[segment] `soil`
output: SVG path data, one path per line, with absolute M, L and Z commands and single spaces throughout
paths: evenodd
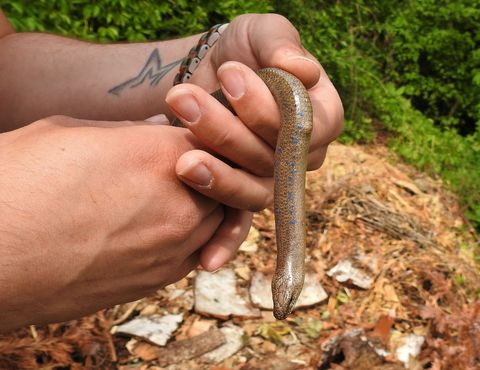
M 329 150 L 326 162 L 320 170 L 309 173 L 307 184 L 308 251 L 307 270 L 315 272 L 328 295 L 327 300 L 315 306 L 297 310 L 286 321 L 276 322 L 269 311 L 262 311 L 262 318 L 246 319 L 235 317 L 219 319 L 208 318 L 195 312 L 192 294 L 185 294 L 183 299 L 171 299 L 173 292 L 192 292 L 195 272 L 173 285 L 160 290 L 153 296 L 105 310 L 78 320 L 41 327 L 30 326 L 0 337 L 0 369 L 244 369 L 450 369 L 480 369 L 480 271 L 474 261 L 474 250 L 479 247 L 477 237 L 464 220 L 457 200 L 441 182 L 402 164 L 384 146 L 355 147 L 333 144 Z M 235 271 L 239 288 L 248 287 L 253 271 L 271 273 L 275 265 L 275 236 L 272 209 L 255 214 L 251 237 L 255 248 L 244 248 L 227 266 Z M 163 315 L 169 313 L 183 313 L 185 319 L 172 336 L 167 347 L 159 347 L 140 339 L 111 333 L 112 327 L 140 315 Z M 232 324 L 244 330 L 242 349 L 219 363 L 209 362 L 199 349 L 208 346 L 207 336 L 218 346 L 221 334 L 218 329 Z M 343 260 L 349 260 L 360 271 L 373 278 L 373 283 L 367 288 L 360 288 L 349 280 L 341 282 L 326 273 Z M 420 352 L 405 365 L 399 361 L 396 352 L 405 342 L 409 334 L 423 339 Z M 190 359 L 181 359 L 184 352 L 194 353 Z M 212 336 L 205 335 L 211 329 Z

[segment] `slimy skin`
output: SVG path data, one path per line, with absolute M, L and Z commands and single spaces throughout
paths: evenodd
M 308 93 L 300 80 L 291 74 L 282 70 L 274 68 L 267 68 L 256 71 L 269 89 L 277 102 L 281 115 L 281 123 L 275 153 L 274 178 L 274 203 L 277 249 L 277 261 L 275 273 L 272 282 L 272 291 L 274 307 L 274 316 L 280 320 L 284 319 L 291 313 L 303 287 L 305 271 L 306 230 L 305 211 L 305 179 L 311 132 L 313 127 L 312 107 Z M 232 110 L 221 90 L 211 94 L 227 107 Z M 174 121 L 173 125 L 178 125 L 179 121 Z

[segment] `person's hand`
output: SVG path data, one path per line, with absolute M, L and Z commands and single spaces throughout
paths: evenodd
M 199 147 L 199 143 L 188 130 L 139 122 L 91 122 L 59 116 L 45 119 L 18 130 L 0 135 L 0 250 L 1 258 L 0 281 L 0 332 L 29 323 L 42 323 L 66 320 L 118 303 L 137 299 L 181 278 L 198 265 L 200 249 L 222 244 L 229 251 L 234 251 L 243 240 L 250 226 L 251 214 L 231 210 L 187 187 L 176 177 L 175 168 L 178 158 L 186 152 Z M 216 179 L 234 192 L 237 199 L 261 208 L 264 197 L 257 183 L 251 181 L 252 177 L 239 179 L 217 168 L 214 173 Z M 196 180 L 208 186 L 208 175 L 201 168 L 188 168 L 188 174 L 197 174 Z M 250 188 L 243 188 L 245 182 L 251 182 Z
M 180 157 L 178 165 L 179 170 L 188 167 L 190 163 L 202 163 L 208 167 L 220 167 L 234 174 L 255 174 L 257 180 L 270 184 L 272 193 L 273 158 L 280 122 L 280 115 L 273 97 L 264 83 L 253 71 L 261 68 L 274 67 L 283 69 L 297 76 L 308 89 L 313 106 L 314 122 L 309 155 L 308 170 L 318 169 L 324 161 L 328 145 L 341 133 L 343 125 L 343 108 L 338 93 L 320 64 L 302 45 L 297 30 L 285 17 L 272 14 L 250 14 L 241 16 L 232 21 L 219 40 L 194 72 L 190 83 L 176 86 L 169 91 L 166 100 L 171 109 L 204 145 L 241 168 L 234 168 L 222 163 L 211 154 L 199 150 L 187 152 Z M 221 182 L 214 182 L 208 187 L 200 187 L 189 181 L 182 171 L 177 171 L 182 180 L 196 190 L 230 206 L 241 209 L 254 210 L 249 204 L 242 203 L 227 189 L 221 190 Z M 238 116 L 232 114 L 208 93 L 218 88 L 218 82 Z M 213 246 L 202 260 L 205 265 L 219 253 Z M 269 205 L 273 198 L 264 199 L 264 205 Z

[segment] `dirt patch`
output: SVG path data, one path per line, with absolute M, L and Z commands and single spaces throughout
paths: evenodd
M 403 165 L 390 165 L 391 155 L 384 147 L 355 148 L 336 144 L 331 146 L 325 165 L 318 171 L 309 173 L 307 182 L 308 250 L 307 265 L 309 270 L 316 273 L 329 298 L 316 306 L 295 311 L 285 322 L 275 322 L 269 311 L 262 311 L 262 318 L 241 320 L 234 318 L 227 321 L 207 319 L 194 312 L 192 298 L 194 273 L 177 283 L 159 291 L 155 295 L 136 302 L 119 306 L 76 321 L 42 327 L 30 327 L 0 338 L 0 369 L 54 368 L 85 369 L 161 369 L 208 369 L 360 369 L 401 369 L 478 369 L 480 365 L 480 274 L 472 259 L 476 240 L 465 224 L 455 197 L 446 191 L 440 181 L 434 180 Z M 219 363 L 211 363 L 212 356 L 201 355 L 175 364 L 166 363 L 165 349 L 149 348 L 152 344 L 136 339 L 109 334 L 113 323 L 120 323 L 139 315 L 149 315 L 184 313 L 184 320 L 168 344 L 181 341 L 195 347 L 195 338 L 210 330 L 231 326 L 241 327 L 244 333 L 241 349 Z M 254 215 L 255 241 L 244 248 L 228 266 L 235 271 L 238 287 L 248 287 L 253 272 L 271 273 L 275 265 L 275 236 L 272 210 L 266 210 Z M 361 289 L 347 277 L 342 282 L 326 273 L 342 261 L 349 261 L 351 267 L 372 279 Z M 416 341 L 419 352 L 402 364 L 400 352 Z M 204 341 L 197 341 L 199 346 L 206 347 Z M 157 353 L 164 353 L 159 361 Z

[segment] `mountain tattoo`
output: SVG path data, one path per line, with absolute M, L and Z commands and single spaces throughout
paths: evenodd
M 159 52 L 157 48 L 155 48 L 150 55 L 146 63 L 142 69 L 137 76 L 130 79 L 114 87 L 108 91 L 111 94 L 119 96 L 123 90 L 127 88 L 132 89 L 142 84 L 146 81 L 152 86 L 156 86 L 165 75 L 176 66 L 182 62 L 182 59 L 177 60 L 166 65 L 162 67 L 162 63 Z

